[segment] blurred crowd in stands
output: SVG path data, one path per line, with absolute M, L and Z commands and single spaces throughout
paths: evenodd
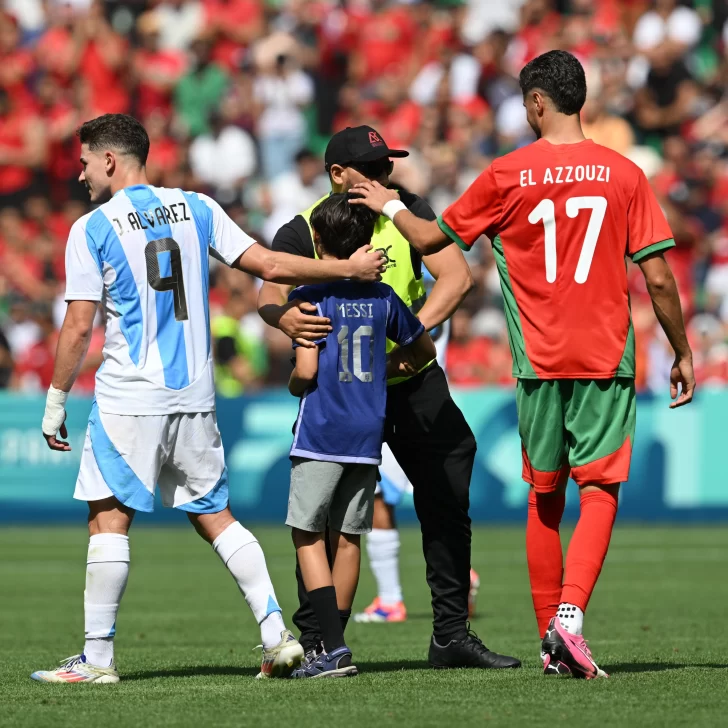
M 157 0 L 0 0 L 0 387 L 42 392 L 49 384 L 57 332 L 64 313 L 64 245 L 71 224 L 90 208 L 85 188 L 77 182 L 79 147 L 74 131 L 83 121 L 108 112 L 128 112 L 144 122 L 152 141 L 147 173 L 152 184 L 204 191 L 214 196 L 243 228 L 261 242 L 269 243 L 277 229 L 328 191 L 321 154 L 332 132 L 364 122 L 377 128 L 390 146 L 408 148 L 412 156 L 396 161 L 393 181 L 426 198 L 438 214 L 459 196 L 493 158 L 532 141 L 516 77 L 522 65 L 541 52 L 559 47 L 575 53 L 586 66 L 589 94 L 582 118 L 586 135 L 632 158 L 650 178 L 674 232 L 678 249 L 668 254 L 679 281 L 696 360 L 696 375 L 703 386 L 728 382 L 728 0 Z M 291 343 L 256 316 L 257 281 L 217 266 L 210 291 L 220 393 L 228 397 L 287 380 Z M 510 384 L 510 361 L 498 279 L 487 239 L 468 256 L 477 285 L 452 322 L 450 377 L 455 385 Z M 638 387 L 663 393 L 671 359 L 668 345 L 659 333 L 641 278 L 632 269 L 632 306 L 638 353 Z M 78 387 L 90 393 L 103 342 L 103 329 L 97 329 Z

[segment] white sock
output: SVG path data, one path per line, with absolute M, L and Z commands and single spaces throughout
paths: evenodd
M 84 594 L 85 628 L 85 638 L 84 654 L 89 663 L 102 667 L 107 667 L 112 664 L 114 656 L 114 646 L 115 624 L 120 602 L 126 587 L 129 571 L 130 553 L 128 536 L 111 533 L 102 533 L 90 537 L 87 561 L 86 586 Z
M 253 534 L 236 521 L 223 531 L 211 545 L 231 573 L 261 629 L 261 636 L 264 647 L 268 648 L 280 643 L 281 633 L 285 628 L 280 609 L 268 572 L 263 551 Z
M 572 604 L 566 603 L 561 603 L 559 607 L 556 615 L 559 619 L 562 627 L 572 634 L 577 635 L 582 635 L 584 613 L 580 608 Z
M 400 538 L 397 529 L 374 529 L 367 535 L 366 544 L 371 568 L 377 583 L 378 595 L 383 604 L 390 606 L 402 601 L 403 597 L 399 575 L 399 564 L 398 560 L 400 545 Z

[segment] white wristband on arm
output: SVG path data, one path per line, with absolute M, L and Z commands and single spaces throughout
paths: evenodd
M 66 416 L 65 409 L 65 405 L 68 397 L 68 393 L 61 390 L 57 389 L 51 385 L 48 391 L 44 416 L 42 422 L 42 430 L 45 435 L 50 436 L 55 436 L 63 424 Z
M 384 204 L 382 210 L 382 214 L 386 216 L 391 220 L 394 221 L 394 218 L 397 213 L 403 210 L 408 210 L 407 206 L 400 200 L 399 199 L 395 200 L 391 200 Z

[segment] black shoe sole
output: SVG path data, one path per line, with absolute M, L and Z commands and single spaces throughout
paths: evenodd
M 584 670 L 572 657 L 567 648 L 555 641 L 549 644 L 548 649 L 543 651 L 548 653 L 551 659 L 552 664 L 560 662 L 568 668 L 573 678 L 578 679 L 586 679 L 588 676 Z M 554 673 L 543 673 L 546 674 L 556 674 Z
M 498 670 L 517 669 L 521 667 L 521 662 L 516 663 L 518 664 L 497 666 L 493 665 L 448 665 L 438 665 L 430 662 L 429 664 L 431 668 L 438 670 L 457 669 L 471 669 L 494 670 Z

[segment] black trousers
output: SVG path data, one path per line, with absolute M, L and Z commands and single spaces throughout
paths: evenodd
M 416 377 L 388 389 L 385 440 L 413 486 L 415 510 L 420 521 L 427 582 L 431 589 L 434 633 L 439 642 L 464 636 L 468 614 L 468 596 L 470 580 L 471 522 L 468 515 L 470 482 L 476 450 L 475 438 L 462 413 L 452 399 L 444 372 L 438 365 L 434 364 Z M 318 643 L 320 636 L 297 563 L 296 573 L 300 607 L 292 618 L 301 633 L 301 642 L 307 649 Z

